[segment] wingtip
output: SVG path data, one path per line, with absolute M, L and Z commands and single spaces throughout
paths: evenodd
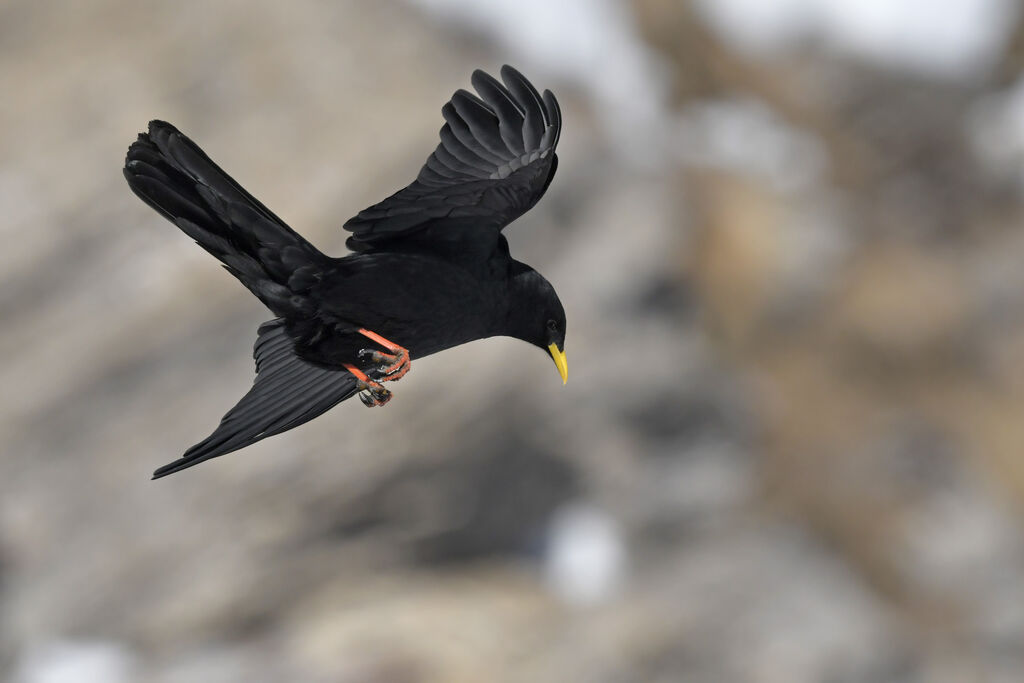
M 151 477 L 151 481 L 153 481 L 165 477 L 172 472 L 168 472 L 162 471 L 166 468 L 162 467 L 153 472 Z
M 201 457 L 197 458 L 189 456 L 193 449 L 190 449 L 184 456 L 179 458 L 156 469 L 152 475 L 151 480 L 159 479 L 191 467 L 204 461 L 209 458 Z
M 556 134 L 553 146 L 557 144 L 561 129 L 562 121 L 560 106 L 552 91 L 545 89 L 542 96 L 547 114 L 550 118 L 550 122 L 555 128 Z
M 458 103 L 469 104 L 482 107 L 490 113 L 490 108 L 478 95 L 463 88 L 459 88 L 454 92 L 450 101 L 455 107 L 457 112 L 459 109 Z
M 522 80 L 526 80 L 525 78 L 519 70 L 509 64 L 503 64 L 501 67 L 499 72 L 503 80 L 507 81 L 510 77 Z
M 486 88 L 488 84 L 492 83 L 496 80 L 488 73 L 482 69 L 476 68 L 472 73 L 470 79 L 470 83 L 475 90 L 482 95 L 481 88 Z M 473 93 L 467 93 L 472 97 L 481 101 L 482 102 L 484 98 L 478 97 L 478 95 Z
M 155 470 L 152 475 L 151 480 L 159 479 L 167 476 L 189 465 L 187 462 L 182 459 L 178 459 L 160 467 Z
M 507 85 L 511 85 L 511 82 L 517 82 L 533 92 L 537 93 L 535 86 L 517 69 L 509 64 L 506 64 L 501 67 L 500 72 L 501 78 Z
M 499 81 L 491 74 L 481 69 L 475 69 L 471 76 L 471 82 L 475 87 L 477 81 L 485 81 L 489 83 L 501 85 Z

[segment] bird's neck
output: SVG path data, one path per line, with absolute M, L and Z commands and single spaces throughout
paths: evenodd
M 504 299 L 504 316 L 497 322 L 502 334 L 527 341 L 533 330 L 537 309 L 543 305 L 543 300 L 540 294 L 546 281 L 539 273 L 529 266 L 517 261 L 513 261 Z

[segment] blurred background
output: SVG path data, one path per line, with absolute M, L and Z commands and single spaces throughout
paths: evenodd
M 563 682 L 943 682 L 1024 680 L 1024 12 L 1011 0 L 700 0 L 581 0 L 149 3 L 6 0 L 0 6 L 0 676 L 18 683 L 299 681 L 360 683 Z M 543 201 L 506 232 L 514 252 L 553 281 L 567 309 L 571 382 L 563 388 L 549 360 L 523 343 L 498 338 L 418 361 L 385 411 L 349 402 L 301 428 L 156 483 L 148 475 L 209 433 L 251 383 L 254 329 L 270 315 L 208 256 L 131 194 L 120 174 L 126 148 L 151 117 L 173 121 L 253 193 L 328 254 L 343 255 L 345 219 L 410 181 L 436 143 L 441 106 L 478 66 L 494 73 L 506 61 L 558 95 L 565 116 L 558 175 Z

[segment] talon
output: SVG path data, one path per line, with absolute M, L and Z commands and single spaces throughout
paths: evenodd
M 388 389 L 379 388 L 364 386 L 358 395 L 362 403 L 368 407 L 373 407 L 382 406 L 389 402 L 393 395 Z
M 361 402 L 368 407 L 384 406 L 392 397 L 392 393 L 383 387 L 380 381 L 396 381 L 404 376 L 411 368 L 411 357 L 408 350 L 368 330 L 360 329 L 358 332 L 392 352 L 390 353 L 368 348 L 360 349 L 357 354 L 360 360 L 369 357 L 377 366 L 373 371 L 377 373 L 379 381 L 372 379 L 362 370 L 351 364 L 345 364 L 345 368 L 358 379 L 356 386 Z
M 386 353 L 372 349 L 361 349 L 358 354 L 360 358 L 370 356 L 373 362 L 380 364 L 377 371 L 385 381 L 396 381 L 404 376 L 411 367 L 411 358 L 408 350 L 368 330 L 360 329 L 359 332 L 368 338 L 386 348 L 393 353 Z
M 382 364 L 379 370 L 388 381 L 396 381 L 405 375 L 411 367 L 407 351 L 402 354 L 396 356 L 387 354 L 382 354 L 387 362 L 386 364 Z
M 378 383 L 371 380 L 367 382 L 360 381 L 357 385 L 359 399 L 368 407 L 373 407 L 382 406 L 389 402 L 393 395 L 391 392 Z
M 353 365 L 344 366 L 357 378 L 356 388 L 360 399 L 363 404 L 368 407 L 382 406 L 389 402 L 393 395 L 389 390 L 385 388 L 378 382 L 371 379 L 364 373 Z

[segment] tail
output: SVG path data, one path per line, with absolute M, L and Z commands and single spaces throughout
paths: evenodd
M 170 124 L 155 119 L 129 148 L 123 172 L 133 192 L 213 255 L 275 314 L 281 317 L 303 317 L 312 311 L 312 302 L 306 294 L 330 260 L 248 193 L 212 161 L 199 147 Z

